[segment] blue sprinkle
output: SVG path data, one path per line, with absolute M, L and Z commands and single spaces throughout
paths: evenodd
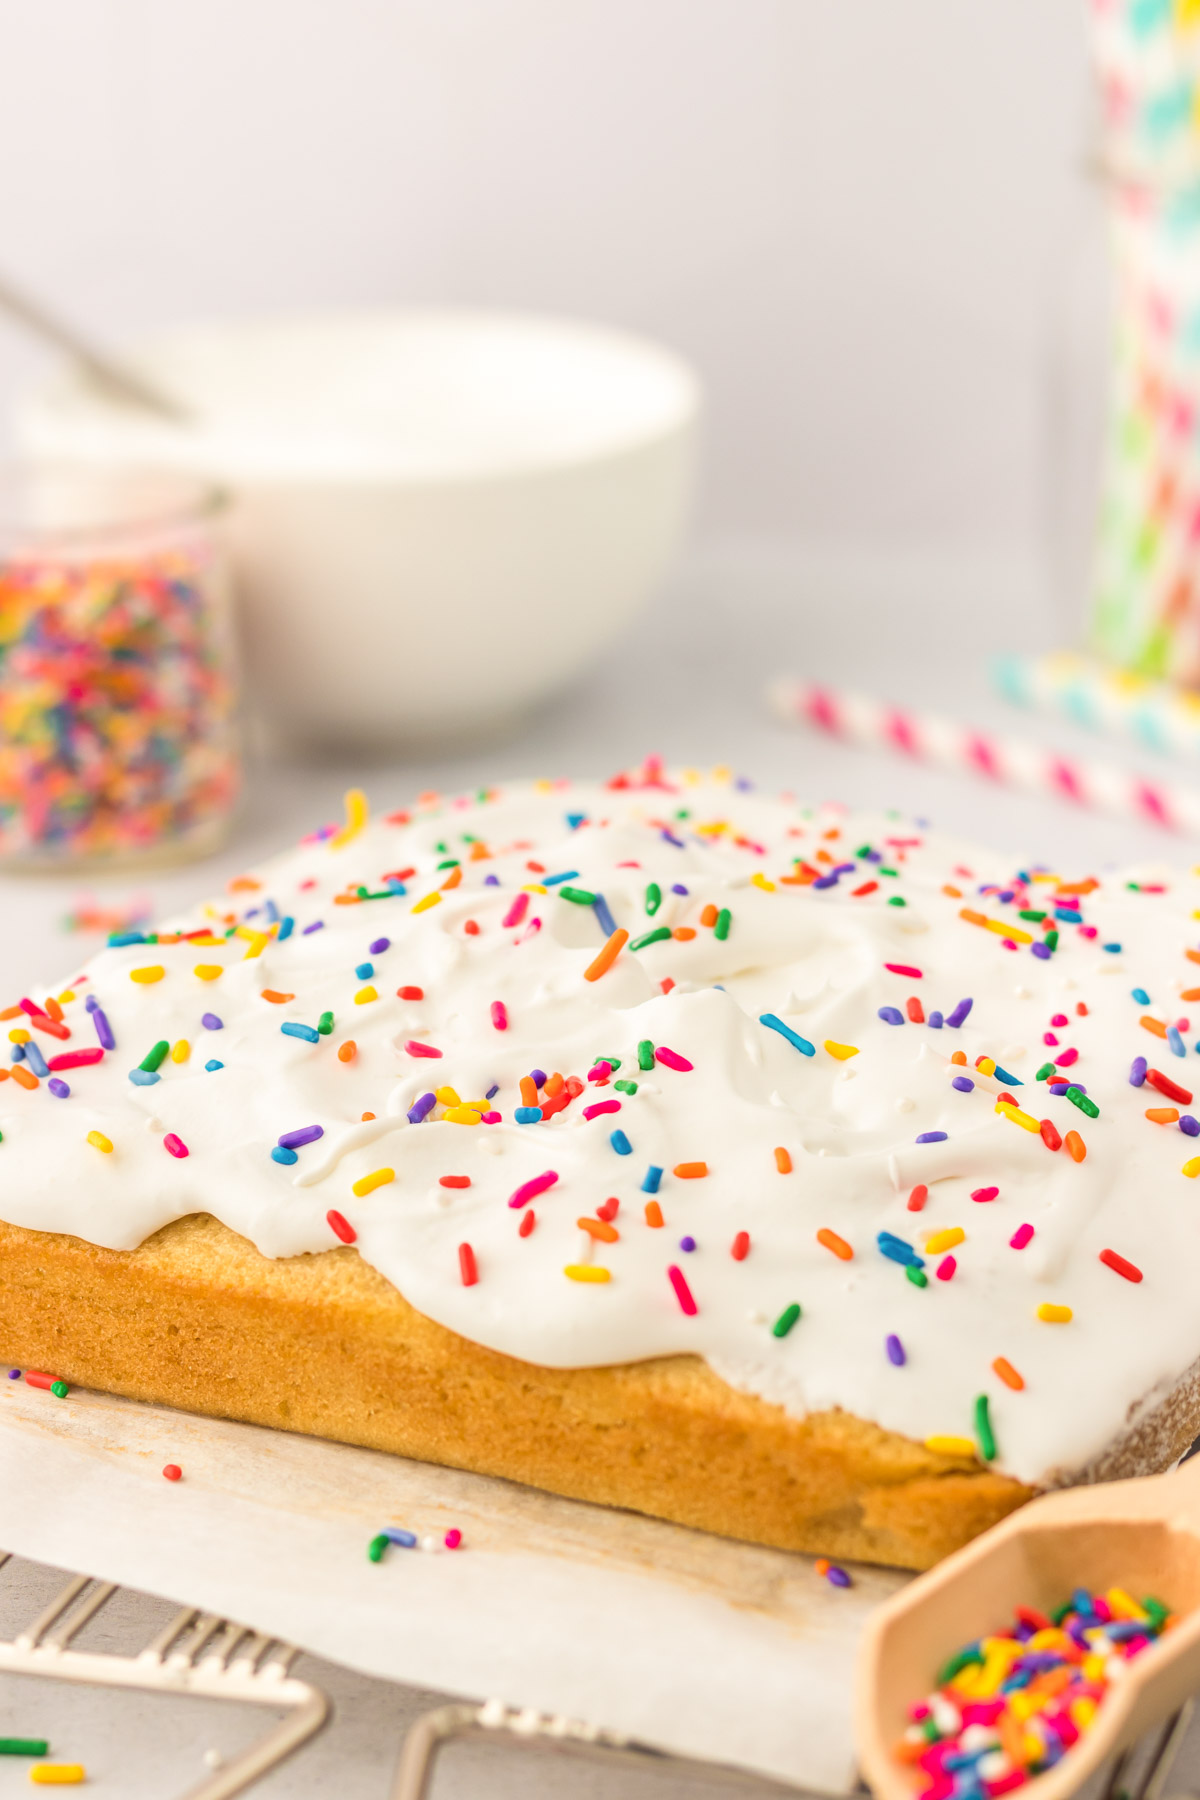
M 1005 1070 L 998 1065 L 996 1065 L 993 1070 L 994 1078 L 1010 1086 L 1016 1086 L 1023 1085 L 1022 1081 Z
M 286 1165 L 295 1164 L 299 1159 L 296 1151 L 286 1146 L 278 1144 L 271 1149 L 270 1154 L 272 1160 L 279 1164 Z
M 883 1006 L 878 1009 L 877 1015 L 882 1021 L 894 1026 L 903 1026 L 906 1022 L 903 1013 L 894 1006 Z
M 388 893 L 397 897 L 406 895 L 408 891 L 406 885 L 396 877 L 384 877 L 384 884 Z
M 500 886 L 500 877 L 494 873 L 490 873 L 484 877 L 484 885 L 493 886 Z
M 160 1077 L 157 1072 L 149 1071 L 136 1068 L 129 1072 L 129 1080 L 135 1085 L 147 1087 L 159 1083 Z
M 273 899 L 268 898 L 265 903 L 266 918 L 269 923 L 277 923 L 280 918 L 279 910 Z
M 951 1086 L 960 1092 L 967 1093 L 973 1091 L 975 1085 L 972 1079 L 968 1077 L 960 1075 L 953 1078 Z
M 40 1079 L 45 1079 L 50 1073 L 41 1050 L 36 1042 L 30 1041 L 24 1047 L 24 1054 L 25 1060 L 36 1076 Z
M 520 1106 L 515 1109 L 514 1116 L 515 1122 L 522 1124 L 541 1123 L 543 1117 L 541 1107 L 534 1107 Z
M 566 816 L 567 823 L 570 829 L 577 830 L 586 820 L 588 814 L 582 813 L 568 813 Z
M 617 1129 L 610 1134 L 610 1142 L 613 1149 L 616 1153 L 623 1156 L 631 1154 L 633 1148 L 623 1130 Z
M 391 1544 L 406 1548 L 416 1548 L 418 1541 L 416 1534 L 406 1529 L 395 1527 L 387 1527 L 379 1535 L 386 1537 Z
M 919 1135 L 914 1141 L 918 1144 L 922 1144 L 946 1141 L 948 1137 L 948 1133 L 941 1131 L 931 1131 Z
M 1173 1054 L 1183 1058 L 1186 1054 L 1186 1047 L 1176 1025 L 1172 1024 L 1167 1026 L 1167 1043 Z
M 20 1063 L 25 1060 L 26 1050 L 24 1045 L 18 1043 L 12 1045 L 10 1051 L 10 1060 L 14 1063 Z
M 308 935 L 320 929 L 324 928 L 324 920 L 317 920 L 303 928 L 301 935 Z
M 941 1029 L 944 1023 L 943 1016 L 940 1011 L 934 1010 L 929 1013 L 926 1022 L 929 1027 L 935 1029 Z
M 543 886 L 550 887 L 574 880 L 578 877 L 578 870 L 570 870 L 554 875 L 545 875 L 541 878 Z
M 49 1091 L 58 1098 L 68 1098 L 71 1090 L 68 1083 L 54 1076 L 48 1083 Z
M 906 1355 L 902 1344 L 898 1336 L 894 1334 L 888 1334 L 885 1340 L 885 1347 L 889 1360 L 894 1366 L 901 1367 L 906 1364 Z
M 1146 1006 L 1150 1004 L 1150 996 L 1144 988 L 1136 987 L 1131 991 L 1131 997 L 1139 1004 Z
M 223 1069 L 224 1065 L 222 1062 L 216 1059 L 211 1059 L 205 1063 L 205 1068 L 207 1072 L 214 1072 Z
M 1082 913 L 1076 910 L 1060 907 L 1055 907 L 1055 916 L 1057 920 L 1068 923 L 1082 923 L 1083 919 Z
M 202 1015 L 201 1022 L 202 1026 L 208 1030 L 219 1030 L 223 1029 L 223 1022 L 220 1017 L 210 1012 L 206 1012 Z
M 1182 1114 L 1178 1122 L 1180 1130 L 1186 1135 L 1193 1137 L 1200 1134 L 1200 1121 L 1190 1114 Z
M 900 1264 L 920 1268 L 925 1267 L 925 1261 L 908 1242 L 886 1231 L 880 1231 L 877 1235 L 877 1246 L 883 1255 Z
M 685 885 L 678 883 L 672 884 L 671 892 L 677 895 L 685 897 L 689 896 L 689 890 Z
M 320 1035 L 315 1028 L 299 1022 L 291 1021 L 285 1021 L 280 1028 L 282 1033 L 314 1044 L 319 1043 Z
M 1052 953 L 1050 949 L 1043 941 L 1037 940 L 1031 946 L 1031 953 L 1041 960 L 1050 960 Z
M 108 947 L 121 947 L 146 943 L 148 940 L 142 932 L 131 931 L 133 932 L 115 933 L 108 935 Z
M 276 941 L 280 943 L 287 940 L 292 935 L 294 928 L 294 918 L 288 914 L 281 920 L 278 931 Z
M 642 1183 L 642 1191 L 651 1194 L 656 1194 L 659 1190 L 664 1168 L 654 1165 L 650 1165 Z
M 616 924 L 603 894 L 597 893 L 593 901 L 593 910 L 600 926 L 606 937 L 610 937 L 617 928 Z
M 956 1029 L 961 1027 L 972 1010 L 973 1004 L 973 999 L 968 997 L 959 1001 L 953 1010 L 946 1018 L 945 1023 L 949 1026 Z
M 390 939 L 383 937 L 372 941 L 368 947 L 370 955 L 380 955 L 386 952 L 390 946 Z
M 1122 949 L 1122 945 L 1118 942 L 1111 942 L 1103 945 L 1102 949 L 1109 953 L 1120 953 Z
M 1147 1058 L 1139 1056 L 1134 1059 L 1130 1069 L 1129 1084 L 1140 1088 L 1144 1083 L 1148 1068 Z
M 364 981 L 370 980 L 374 974 L 373 964 L 368 961 L 356 965 L 355 972 L 356 979 Z
M 406 1116 L 411 1124 L 420 1124 L 433 1109 L 436 1104 L 436 1094 L 432 1092 L 427 1092 L 416 1100 Z
M 806 1039 L 794 1031 L 772 1013 L 760 1014 L 759 1023 L 776 1032 L 803 1054 L 810 1057 L 815 1055 L 815 1047 Z
M 696 1241 L 692 1236 L 688 1235 L 679 1240 L 679 1249 L 687 1254 L 696 1251 Z

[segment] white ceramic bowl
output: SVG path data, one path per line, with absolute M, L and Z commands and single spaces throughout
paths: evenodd
M 194 428 L 176 428 L 112 402 L 74 370 L 63 370 L 18 408 L 18 442 L 36 460 L 192 471 L 223 482 L 234 492 L 233 544 L 254 709 L 282 739 L 329 745 L 422 745 L 486 735 L 573 676 L 615 635 L 654 589 L 679 538 L 690 491 L 700 399 L 697 378 L 681 360 L 647 342 L 594 326 L 500 313 L 389 311 L 177 329 L 134 348 L 137 362 L 195 412 Z

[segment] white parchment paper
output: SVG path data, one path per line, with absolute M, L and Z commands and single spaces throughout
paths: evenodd
M 7 1379 L 0 1383 L 0 1548 L 214 1611 L 373 1675 L 577 1717 L 682 1754 L 725 1761 L 836 1794 L 853 1785 L 849 1689 L 856 1643 L 868 1611 L 905 1580 L 902 1574 L 855 1568 L 853 1589 L 838 1591 L 816 1574 L 809 1560 L 386 1455 L 74 1390 L 65 1401 Z M 366 1560 L 368 1540 L 389 1523 L 440 1536 L 452 1525 L 464 1531 L 464 1549 L 437 1554 L 391 1548 L 379 1565 Z M 182 1466 L 183 1480 L 168 1483 L 160 1472 L 168 1461 Z

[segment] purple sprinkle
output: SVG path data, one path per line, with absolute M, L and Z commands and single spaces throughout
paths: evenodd
M 837 884 L 839 878 L 836 873 L 830 873 L 817 878 L 811 885 L 813 889 L 827 889 Z
M 843 875 L 856 873 L 856 866 L 853 862 L 837 865 L 829 872 L 837 878 Z
M 882 853 L 873 849 L 868 849 L 865 854 L 865 859 L 874 864 L 878 864 L 882 862 Z
M 946 1018 L 945 1023 L 949 1026 L 956 1029 L 961 1027 L 972 1010 L 973 1004 L 973 999 L 969 997 L 960 1000 L 953 1010 Z
M 499 1090 L 499 1084 L 497 1083 L 491 1086 L 487 1091 L 484 1099 L 491 1100 Z
M 303 928 L 301 935 L 308 935 L 320 929 L 324 928 L 324 920 L 318 920 Z
M 293 1130 L 281 1135 L 277 1141 L 279 1146 L 284 1148 L 295 1149 L 321 1138 L 324 1134 L 323 1127 L 315 1124 L 310 1126 Z
M 1139 1056 L 1134 1059 L 1132 1064 L 1129 1077 L 1129 1084 L 1135 1087 L 1141 1087 L 1144 1083 L 1148 1067 L 1147 1058 Z
M 905 1018 L 899 1009 L 892 1006 L 879 1007 L 877 1016 L 883 1021 L 893 1026 L 901 1026 L 905 1024 Z
M 934 1010 L 929 1013 L 926 1021 L 929 1027 L 935 1029 L 942 1029 L 944 1022 L 943 1016 L 940 1011 Z
M 98 1000 L 95 995 L 89 995 L 86 999 L 85 1004 L 86 1010 L 90 1013 L 95 1012 L 99 1004 Z M 14 1374 L 19 1372 L 13 1371 Z
M 1049 960 L 1052 954 L 1049 947 L 1041 940 L 1034 942 L 1031 946 L 1031 953 L 1036 957 L 1042 960 Z
M 530 1072 L 531 1078 L 539 1089 L 543 1087 L 547 1078 L 545 1072 L 539 1069 L 535 1069 Z
M 668 829 L 664 827 L 660 829 L 660 838 L 675 847 L 684 848 L 685 846 L 682 840 L 677 837 Z
M 67 1082 L 53 1076 L 48 1083 L 49 1091 L 57 1097 L 66 1099 L 69 1095 L 71 1090 Z
M 934 1131 L 921 1134 L 914 1140 L 918 1144 L 922 1144 L 939 1142 L 948 1140 L 948 1133 L 941 1131 Z
M 672 885 L 671 891 L 675 894 L 681 896 L 688 896 L 689 892 L 687 887 L 678 883 Z
M 694 1238 L 688 1235 L 679 1240 L 679 1247 L 682 1252 L 693 1252 L 696 1248 L 696 1242 Z
M 9 1369 L 9 1379 L 11 1380 L 20 1379 L 21 1373 L 20 1369 L 14 1368 Z
M 973 1091 L 975 1085 L 972 1079 L 965 1076 L 960 1075 L 953 1078 L 951 1086 L 960 1092 L 967 1093 Z
M 383 937 L 372 941 L 369 946 L 369 955 L 380 955 L 387 951 L 390 946 L 390 939 Z
M 417 1124 L 423 1121 L 436 1105 L 436 1093 L 428 1092 L 417 1099 L 407 1113 L 407 1117 L 410 1123 Z
M 890 1362 L 897 1367 L 904 1366 L 906 1362 L 906 1355 L 902 1344 L 897 1334 L 889 1334 L 885 1340 L 886 1351 Z
M 500 886 L 500 878 L 494 873 L 489 873 L 484 879 L 484 885 L 495 886 Z
M 206 1012 L 202 1015 L 201 1024 L 205 1029 L 214 1031 L 223 1029 L 223 1020 L 218 1016 L 210 1012 Z
M 116 1041 L 110 1023 L 95 997 L 90 997 L 89 1004 L 97 1037 L 102 1047 L 107 1050 L 112 1050 L 116 1048 Z
M 850 1575 L 842 1568 L 836 1565 L 831 1565 L 827 1572 L 826 1577 L 830 1584 L 840 1588 L 849 1588 L 852 1584 Z
M 1178 1120 L 1179 1128 L 1186 1136 L 1194 1137 L 1200 1134 L 1200 1121 L 1190 1114 L 1182 1114 Z

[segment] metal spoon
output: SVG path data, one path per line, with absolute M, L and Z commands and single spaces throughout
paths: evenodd
M 8 279 L 0 275 L 0 309 L 48 343 L 70 354 L 87 372 L 95 383 L 118 399 L 173 423 L 185 425 L 192 422 L 192 416 L 187 407 L 124 361 L 86 338 L 72 325 L 67 325 L 43 305 L 15 287 Z

